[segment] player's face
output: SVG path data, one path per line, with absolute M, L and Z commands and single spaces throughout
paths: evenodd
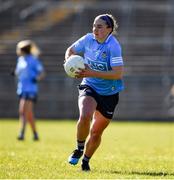
M 99 18 L 97 18 L 94 20 L 93 27 L 93 33 L 97 41 L 101 42 L 100 43 L 104 42 L 107 37 L 110 33 L 112 29 L 107 27 L 106 22 L 103 20 Z

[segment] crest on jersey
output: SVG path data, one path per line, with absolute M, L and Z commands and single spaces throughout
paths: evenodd
M 106 59 L 107 55 L 105 51 L 104 51 L 101 56 L 102 56 L 102 58 Z

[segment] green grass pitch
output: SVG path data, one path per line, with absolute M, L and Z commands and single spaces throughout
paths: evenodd
M 18 131 L 18 120 L 5 120 L 0 120 L 0 179 L 80 179 L 128 179 L 174 179 L 174 123 L 164 123 L 126 122 L 118 122 L 112 121 L 104 133 L 101 145 L 92 158 L 90 163 L 91 167 L 91 172 L 82 172 L 80 169 L 80 162 L 77 166 L 72 166 L 67 163 L 67 158 L 74 148 L 76 144 L 75 141 L 76 131 L 75 133 L 76 121 L 63 121 L 41 120 L 37 121 L 37 124 L 40 136 L 40 142 L 33 142 L 30 128 L 28 125 L 25 142 L 20 142 L 16 139 Z

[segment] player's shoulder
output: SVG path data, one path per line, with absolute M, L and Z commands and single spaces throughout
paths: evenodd
M 115 36 L 111 35 L 108 42 L 109 47 L 112 49 L 115 48 L 113 49 L 118 48 L 119 48 L 120 50 L 121 46 L 119 41 Z
M 30 64 L 36 66 L 38 64 L 40 64 L 40 61 L 38 57 L 33 55 L 30 55 L 26 58 L 28 58 L 28 62 L 30 62 Z
M 94 38 L 93 33 L 88 33 L 87 32 L 86 37 L 91 38 L 93 38 L 93 36 Z
M 110 35 L 109 39 L 109 43 L 113 44 L 120 45 L 119 41 L 114 35 Z
M 91 42 L 94 38 L 93 34 L 92 33 L 88 33 L 86 34 L 79 39 L 79 41 L 86 43 L 84 44 L 86 45 Z
M 84 36 L 86 40 L 90 40 L 95 38 L 94 37 L 92 33 L 88 33 Z
M 24 56 L 20 56 L 16 59 L 19 61 L 24 61 L 25 60 Z
M 28 58 L 33 61 L 36 62 L 34 61 L 39 61 L 39 58 L 38 57 L 33 55 L 29 55 Z
M 24 56 L 19 56 L 17 59 L 17 63 L 21 65 L 22 64 L 26 64 L 27 62 Z

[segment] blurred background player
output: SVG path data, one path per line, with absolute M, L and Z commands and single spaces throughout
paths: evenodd
M 69 57 L 74 54 L 83 54 L 85 61 L 86 69 L 79 72 L 76 77 L 79 78 L 83 78 L 83 79 L 79 88 L 79 97 L 78 101 L 79 109 L 79 119 L 77 123 L 77 149 L 75 149 L 68 159 L 69 163 L 74 165 L 77 164 L 81 156 L 83 156 L 81 167 L 83 171 L 90 171 L 89 161 L 92 156 L 101 143 L 101 137 L 104 130 L 108 125 L 113 116 L 114 110 L 118 103 L 119 99 L 119 92 L 123 90 L 123 84 L 122 80 L 123 74 L 123 62 L 120 45 L 118 41 L 112 34 L 116 31 L 117 27 L 116 21 L 112 15 L 108 14 L 103 14 L 96 17 L 93 23 L 93 33 L 89 33 L 78 40 L 69 47 L 66 51 L 65 56 L 65 61 Z M 87 137 L 88 137 L 86 144 L 85 142 Z M 92 122 L 90 126 L 90 124 L 92 118 Z
M 18 140 L 24 140 L 26 125 L 27 121 L 30 125 L 33 133 L 33 140 L 39 140 L 38 133 L 36 129 L 36 128 L 33 109 L 34 103 L 36 102 L 38 93 L 38 81 L 40 81 L 44 76 L 44 69 L 42 64 L 38 58 L 40 54 L 40 50 L 39 49 L 33 41 L 29 40 L 23 40 L 18 43 L 16 48 L 16 52 L 18 57 L 15 72 L 14 72 L 16 76 L 18 81 L 17 84 L 17 93 L 19 97 L 19 111 L 20 131 L 18 136 Z

